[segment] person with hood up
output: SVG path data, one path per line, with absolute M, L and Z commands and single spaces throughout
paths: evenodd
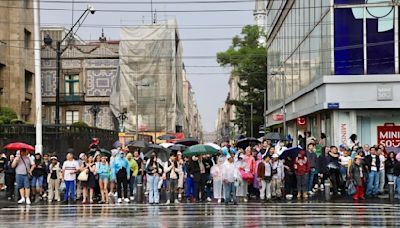
M 46 166 L 44 162 L 40 153 L 36 153 L 34 157 L 34 162 L 31 168 L 30 172 L 32 173 L 32 184 L 31 182 L 32 192 L 34 196 L 35 194 L 35 202 L 39 202 L 42 198 L 43 192 L 43 181 L 44 177 L 46 174 Z
M 221 202 L 223 187 L 223 182 L 222 177 L 223 179 L 222 172 L 223 159 L 224 158 L 220 157 L 215 165 L 213 165 L 210 171 L 211 174 L 213 179 L 213 193 L 214 199 L 218 199 L 218 203 L 222 203 Z
M 297 199 L 301 198 L 302 195 L 304 199 L 307 199 L 308 195 L 307 196 L 308 174 L 310 170 L 310 163 L 306 156 L 305 155 L 306 152 L 304 150 L 300 150 L 295 160 L 295 165 L 294 165 L 297 181 L 297 192 L 298 190 Z
M 139 167 L 136 161 L 131 153 L 128 153 L 126 157 L 129 163 L 129 164 L 131 175 L 129 179 L 129 186 L 130 200 L 132 201 L 134 200 L 134 196 L 135 192 L 134 193 L 135 185 L 134 187 L 136 180 L 136 176 L 137 176 L 139 171 Z
M 239 197 L 243 198 L 243 202 L 247 202 L 248 184 L 248 183 L 245 179 L 244 181 L 243 175 L 246 173 L 250 173 L 250 168 L 246 162 L 244 160 L 245 156 L 243 154 L 239 154 L 238 159 L 235 163 L 236 171 L 237 172 L 241 174 L 237 180 L 236 187 L 236 196 Z
M 130 201 L 128 197 L 128 180 L 131 174 L 130 173 L 130 168 L 128 160 L 125 158 L 125 154 L 121 151 L 116 155 L 114 162 L 113 160 L 112 169 L 112 179 L 116 179 L 117 183 L 118 204 L 119 203 L 121 203 L 123 198 L 125 203 L 129 203 Z M 122 194 L 122 187 L 124 191 L 124 192 L 123 196 Z

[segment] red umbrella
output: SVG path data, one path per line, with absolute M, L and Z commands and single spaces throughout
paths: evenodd
M 33 151 L 36 149 L 30 145 L 20 142 L 14 142 L 16 143 L 11 143 L 5 146 L 4 148 L 8 150 L 18 150 L 25 149 L 29 151 Z

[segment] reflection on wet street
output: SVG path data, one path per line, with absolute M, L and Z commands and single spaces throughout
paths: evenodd
M 250 227 L 283 226 L 299 226 L 306 225 L 319 226 L 323 225 L 336 226 L 369 226 L 373 227 L 384 226 L 400 226 L 400 207 L 396 205 L 386 204 L 320 203 L 271 203 L 267 204 L 249 203 L 236 206 L 227 206 L 216 204 L 183 204 L 176 206 L 167 206 L 163 205 L 155 206 L 137 204 L 107 205 L 40 205 L 8 207 L 0 209 L 0 221 L 1 227 L 20 227 L 28 225 L 34 227 L 138 227 Z

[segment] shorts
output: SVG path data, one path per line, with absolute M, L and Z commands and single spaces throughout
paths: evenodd
M 107 175 L 99 175 L 99 180 L 103 181 L 103 182 L 107 181 L 108 183 L 109 177 L 108 173 Z
M 30 188 L 29 177 L 28 175 L 16 174 L 16 179 L 17 187 L 18 189 L 25 188 Z
M 0 174 L 0 185 L 4 185 L 5 183 L 5 173 L 3 172 L 1 173 Z
M 43 185 L 43 178 L 45 177 L 41 176 L 33 176 L 32 179 L 32 184 L 31 182 L 32 187 L 36 187 L 41 188 Z

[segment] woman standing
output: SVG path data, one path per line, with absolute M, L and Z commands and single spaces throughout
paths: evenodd
M 181 200 L 182 196 L 183 189 L 184 185 L 184 177 L 183 166 L 184 162 L 182 156 L 182 152 L 178 151 L 177 154 L 177 159 L 178 167 L 176 168 L 178 172 L 179 176 L 177 188 L 178 190 L 178 199 Z
M 213 193 L 214 199 L 217 199 L 219 204 L 220 202 L 221 204 L 222 193 L 223 189 L 222 170 L 223 158 L 218 158 L 217 164 L 216 164 L 211 168 L 210 172 L 212 176 L 213 180 Z
M 109 203 L 108 192 L 108 181 L 110 174 L 110 168 L 108 163 L 107 162 L 107 157 L 102 155 L 100 164 L 96 167 L 96 171 L 99 177 L 99 181 L 101 197 L 101 203 L 105 203 L 107 204 Z
M 131 175 L 129 179 L 129 190 L 130 200 L 133 201 L 134 199 L 134 194 L 135 185 L 134 187 L 136 181 L 136 177 L 138 174 L 138 170 L 139 170 L 137 162 L 133 159 L 133 155 L 130 153 L 128 153 L 127 156 L 126 156 L 129 163 L 130 171 Z
M 385 168 L 388 181 L 389 182 L 396 182 L 396 177 L 394 173 L 394 169 L 396 165 L 398 162 L 396 159 L 396 155 L 393 151 L 388 154 L 388 158 L 385 162 Z
M 97 172 L 97 171 L 101 162 L 101 156 L 100 151 L 97 151 L 94 156 L 95 165 L 96 167 L 95 180 L 95 184 L 94 193 L 97 199 L 100 195 L 101 196 L 100 186 L 99 183 L 99 176 Z
M 82 181 L 81 183 L 83 190 L 83 199 L 82 204 L 84 204 L 86 203 L 87 195 L 87 191 L 89 188 L 89 200 L 90 204 L 93 204 L 93 196 L 95 184 L 95 181 L 96 165 L 95 165 L 93 156 L 88 156 L 90 157 L 86 160 L 88 161 L 82 163 L 80 171 L 82 172 L 86 172 L 88 173 L 88 177 L 87 181 Z
M 57 157 L 51 157 L 50 162 L 51 160 L 51 163 L 49 167 L 49 172 L 47 178 L 49 195 L 48 196 L 48 200 L 50 203 L 53 199 L 53 198 L 59 202 L 60 202 L 60 196 L 59 191 L 60 181 L 62 178 L 60 165 L 57 159 Z
M 247 194 L 249 193 L 250 196 L 256 196 L 257 194 L 256 190 L 252 184 L 254 179 L 255 166 L 256 164 L 255 158 L 252 153 L 252 149 L 249 145 L 249 147 L 247 147 L 245 151 L 244 161 L 246 164 L 246 168 L 247 166 L 249 170 L 247 171 L 252 175 L 249 175 L 247 176 L 251 178 L 249 179 L 244 180 L 247 182 L 248 188 L 246 191 L 245 203 L 246 201 L 247 203 Z
M 118 155 L 116 157 L 112 166 L 112 176 L 116 177 L 117 185 L 118 203 L 121 203 L 123 198 L 126 203 L 129 203 L 130 201 L 128 197 L 128 177 L 130 177 L 130 170 L 129 163 L 125 156 L 124 152 L 120 151 Z M 124 191 L 124 195 L 122 195 L 122 187 Z
M 36 153 L 34 157 L 34 162 L 32 166 L 30 171 L 32 174 L 32 184 L 31 184 L 33 195 L 35 195 L 35 202 L 39 202 L 41 200 L 43 193 L 43 181 L 44 177 L 46 174 L 46 167 L 44 162 L 40 153 Z
M 349 174 L 349 178 L 355 182 L 356 188 L 356 192 L 353 196 L 354 201 L 355 200 L 362 199 L 363 201 L 364 197 L 364 190 L 365 178 L 367 175 L 367 171 L 363 165 L 362 162 L 362 157 L 356 154 L 355 159 L 350 168 Z
M 236 196 L 238 197 L 242 197 L 245 203 L 246 201 L 247 203 L 247 196 L 248 186 L 248 182 L 243 178 L 246 173 L 250 173 L 250 169 L 246 162 L 244 161 L 244 157 L 246 157 L 242 154 L 240 154 L 236 163 L 235 162 L 236 171 L 241 174 L 236 184 L 237 184 Z
M 159 204 L 160 197 L 159 196 L 158 185 L 160 178 L 164 171 L 162 164 L 160 164 L 158 160 L 157 154 L 156 152 L 152 152 L 151 157 L 147 162 L 146 167 L 146 171 L 148 176 L 149 194 L 149 203 L 151 204 L 156 203 L 154 204 Z
M 307 186 L 308 174 L 310 170 L 310 163 L 305 155 L 305 151 L 304 150 L 300 150 L 295 160 L 295 165 L 294 165 L 297 181 L 297 192 L 298 190 L 297 199 L 301 198 L 302 195 L 304 199 L 307 199 L 308 195 L 307 194 Z

